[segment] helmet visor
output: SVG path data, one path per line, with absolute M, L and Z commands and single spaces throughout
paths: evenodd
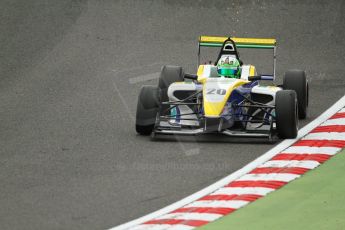
M 232 76 L 236 75 L 238 71 L 237 69 L 227 68 L 219 68 L 218 70 L 218 74 L 224 76 Z

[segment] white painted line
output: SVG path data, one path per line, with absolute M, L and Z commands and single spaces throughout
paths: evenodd
M 167 230 L 165 229 L 174 230 L 190 230 L 195 228 L 196 227 L 186 225 L 178 224 L 173 225 L 163 224 L 148 224 L 146 225 L 139 225 L 132 228 L 130 229 L 133 230 Z
M 135 121 L 135 118 L 130 109 L 128 105 L 128 104 L 125 99 L 122 95 L 117 85 L 114 80 L 112 80 L 114 89 L 118 95 L 119 99 L 121 100 L 122 104 L 126 111 L 132 121 Z
M 322 154 L 333 155 L 337 153 L 337 152 L 341 150 L 341 148 L 333 147 L 316 147 L 298 146 L 292 146 L 280 153 L 284 154 L 288 153 L 295 154 Z
M 272 161 L 268 161 L 262 165 L 261 165 L 257 168 L 272 167 L 284 168 L 293 167 L 299 167 L 303 168 L 312 169 L 320 165 L 320 163 L 316 161 L 306 160 L 299 161 L 297 160 L 270 160 Z
M 226 201 L 212 200 L 208 200 L 204 201 L 195 201 L 185 206 L 186 208 L 195 207 L 204 207 L 221 208 L 228 208 L 237 209 L 249 203 L 249 201 L 235 200 Z
M 345 108 L 344 108 L 340 110 L 339 113 L 344 113 L 345 112 Z
M 321 132 L 317 133 L 311 133 L 307 135 L 302 139 L 304 140 L 345 140 L 345 133 L 329 132 Z
M 326 121 L 319 126 L 322 126 L 337 125 L 345 125 L 345 118 L 339 118 L 335 119 L 331 119 Z
M 118 70 L 120 69 L 112 69 L 111 71 L 117 74 L 119 73 L 123 73 L 139 70 L 141 70 L 145 68 L 157 65 L 161 65 L 162 67 L 163 63 L 161 62 L 154 62 L 156 63 L 145 64 L 147 65 L 142 65 L 130 68 L 124 69 Z
M 258 187 L 221 187 L 209 195 L 239 195 L 250 194 L 263 196 L 275 190 L 275 189 L 270 188 Z
M 141 75 L 137 77 L 129 78 L 129 83 L 132 84 L 140 83 L 146 81 L 158 79 L 160 75 L 160 72 L 156 72 L 154 73 L 147 74 L 145 75 Z
M 171 225 L 168 227 L 162 228 L 160 229 L 164 229 L 167 230 L 165 229 L 174 230 L 188 230 L 196 228 L 194 227 L 180 224 L 178 225 Z
M 215 220 L 223 216 L 224 215 L 219 214 L 205 213 L 170 213 L 161 216 L 155 219 L 177 219 L 192 220 L 196 220 L 211 221 Z
M 237 171 L 231 174 L 209 186 L 189 196 L 166 207 L 137 219 L 123 224 L 116 227 L 112 228 L 112 230 L 120 230 L 127 229 L 153 219 L 182 207 L 200 198 L 209 194 L 233 181 L 256 168 L 258 166 L 271 159 L 272 157 L 281 152 L 290 146 L 333 115 L 341 109 L 345 108 L 345 96 L 340 99 L 332 106 L 317 118 L 304 127 L 300 130 L 296 139 L 288 139 L 283 141 L 267 152 L 261 156 Z M 345 118 L 344 123 L 345 125 Z
M 247 174 L 236 180 L 239 181 L 251 181 L 270 180 L 287 182 L 291 181 L 299 177 L 301 175 L 296 174 L 286 173 L 269 173 L 267 174 Z

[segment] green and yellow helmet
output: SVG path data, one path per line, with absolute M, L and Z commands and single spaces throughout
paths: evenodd
M 230 78 L 240 78 L 241 72 L 240 66 L 240 62 L 235 58 L 231 56 L 222 56 L 218 62 L 217 67 L 218 73 L 221 77 L 222 76 Z

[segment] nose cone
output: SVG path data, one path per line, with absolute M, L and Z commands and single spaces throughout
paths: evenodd
M 225 105 L 229 98 L 233 90 L 248 82 L 240 79 L 224 78 L 208 78 L 204 84 L 203 89 L 203 100 L 204 112 L 206 117 L 220 117 Z

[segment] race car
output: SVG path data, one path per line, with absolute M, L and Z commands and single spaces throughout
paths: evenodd
M 281 138 L 296 138 L 298 131 L 298 119 L 306 119 L 308 106 L 308 80 L 305 72 L 301 70 L 288 70 L 283 77 L 283 85 L 274 85 L 276 65 L 276 39 L 202 36 L 199 38 L 198 61 L 198 69 L 196 74 L 185 73 L 182 67 L 166 65 L 162 68 L 158 86 L 142 86 L 138 99 L 136 115 L 136 132 L 142 135 L 166 135 L 170 134 L 179 135 L 197 135 L 207 133 L 219 133 L 231 136 L 264 137 L 272 138 L 277 136 Z M 254 65 L 244 64 L 240 58 L 238 48 L 266 49 L 273 49 L 273 74 L 258 74 Z M 200 64 L 201 47 L 216 47 L 220 50 L 217 59 L 214 63 Z M 262 81 L 271 81 L 272 85 L 264 85 Z

